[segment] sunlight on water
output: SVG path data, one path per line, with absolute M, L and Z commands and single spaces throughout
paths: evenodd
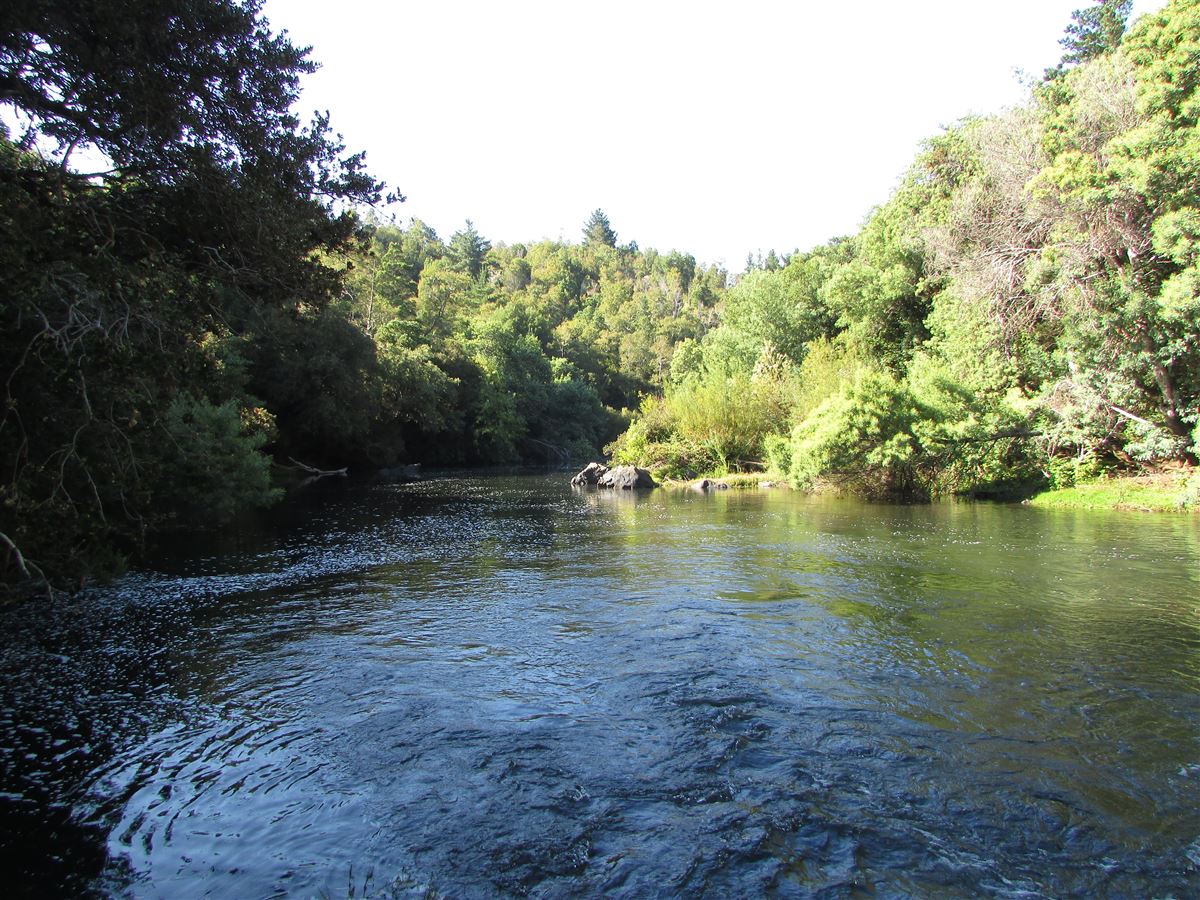
M 871 505 L 773 492 L 617 496 L 573 490 L 561 476 L 450 477 L 409 485 L 341 485 L 292 500 L 274 516 L 172 551 L 110 589 L 45 610 L 7 609 L 0 722 L 5 849 L 29 896 L 99 889 L 148 896 L 611 894 L 617 895 L 811 893 L 1187 896 L 1200 876 L 1200 532 L 1194 518 L 1052 511 L 979 504 Z

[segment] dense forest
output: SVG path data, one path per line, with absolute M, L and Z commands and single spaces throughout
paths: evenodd
M 387 193 L 319 116 L 305 123 L 294 114 L 308 52 L 271 33 L 257 0 L 152 0 L 138 17 L 114 2 L 79 7 L 37 0 L 0 13 L 0 106 L 12 113 L 0 142 L 0 306 L 4 393 L 0 425 L 0 530 L 4 582 L 76 585 L 117 572 L 153 532 L 223 522 L 244 507 L 270 503 L 294 463 L 371 471 L 415 461 L 467 465 L 581 460 L 604 452 L 679 477 L 767 468 L 806 488 L 830 483 L 867 493 L 926 496 L 1031 482 L 1068 484 L 1104 469 L 1194 462 L 1200 382 L 1200 147 L 1195 134 L 1200 105 L 1200 0 L 1177 0 L 1127 29 L 1128 0 L 1104 0 L 1077 12 L 1067 29 L 1062 63 L 1042 76 L 1022 107 L 962 122 L 929 139 L 897 190 L 856 233 L 808 251 L 751 260 L 737 277 L 685 254 L 622 244 L 603 210 L 585 219 L 578 242 L 492 243 L 469 222 L 445 240 L 422 222 L 381 219 Z

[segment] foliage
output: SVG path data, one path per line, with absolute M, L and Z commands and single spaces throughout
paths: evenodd
M 455 269 L 466 274 L 470 277 L 476 279 L 483 275 L 488 251 L 492 248 L 490 242 L 483 238 L 475 228 L 472 222 L 468 218 L 465 228 L 452 235 L 447 251 L 447 255 Z
M 830 477 L 869 493 L 968 491 L 1048 477 L 1058 484 L 1106 469 L 1194 459 L 1200 400 L 1200 206 L 1195 91 L 1200 63 L 1200 2 L 1177 0 L 1124 35 L 1129 3 L 1106 0 L 1076 13 L 1065 40 L 1065 64 L 1036 88 L 1028 104 L 992 117 L 968 119 L 930 140 L 894 195 L 878 208 L 858 234 L 807 254 L 794 254 L 780 271 L 751 258 L 745 277 L 727 296 L 721 324 L 698 341 L 680 344 L 661 407 L 642 407 L 657 415 L 698 385 L 770 368 L 780 355 L 791 363 L 779 417 L 759 435 L 769 466 L 809 485 Z M 685 435 L 679 417 L 667 417 L 657 442 L 666 444 Z
M 869 494 L 920 493 L 923 489 L 918 468 L 919 457 L 923 448 L 917 435 L 918 423 L 929 414 L 905 385 L 886 372 L 868 371 L 861 374 L 823 402 L 794 429 L 791 440 L 789 477 L 797 485 L 810 485 L 819 480 L 852 481 L 857 489 Z
M 14 141 L 0 140 L 1 356 L 6 362 L 4 408 L 0 422 L 0 457 L 5 463 L 1 530 L 60 583 L 113 570 L 149 529 L 161 526 L 175 502 L 195 493 L 182 487 L 193 461 L 207 455 L 234 466 L 227 493 L 213 498 L 218 518 L 234 503 L 265 501 L 256 446 L 229 431 L 238 411 L 259 405 L 242 391 L 262 372 L 225 370 L 205 352 L 204 341 L 242 334 L 255 349 L 270 341 L 256 329 L 297 316 L 300 297 L 315 311 L 336 294 L 342 275 L 324 254 L 350 248 L 358 238 L 358 220 L 333 204 L 377 201 L 381 188 L 362 169 L 362 156 L 346 156 L 321 117 L 304 126 L 291 114 L 300 75 L 312 69 L 303 51 L 270 33 L 255 4 L 208 0 L 185 4 L 163 0 L 130 15 L 126 6 L 103 2 L 68 8 L 49 2 L 22 3 L 7 11 L 0 46 L 0 102 L 15 111 L 24 131 Z M 81 174 L 71 165 L 78 159 L 101 160 L 102 172 Z M 185 443 L 180 453 L 162 445 L 163 434 Z M 261 354 L 247 354 L 249 370 L 260 369 Z M 189 412 L 180 412 L 181 397 L 194 398 Z
M 1074 64 L 1086 62 L 1116 49 L 1125 30 L 1125 25 L 1132 8 L 1132 0 L 1098 0 L 1092 6 L 1077 10 L 1072 15 L 1073 20 L 1066 28 L 1066 36 L 1059 42 L 1067 51 L 1063 58 L 1063 64 Z
M 222 524 L 247 505 L 266 505 L 280 496 L 270 481 L 270 460 L 258 452 L 270 437 L 274 424 L 269 415 L 260 410 L 242 410 L 233 400 L 217 405 L 187 393 L 175 397 L 167 407 L 162 424 L 162 453 L 158 462 L 164 470 L 158 489 L 158 504 L 172 519 L 172 525 Z
M 585 243 L 599 244 L 611 247 L 616 247 L 617 235 L 613 230 L 606 214 L 600 209 L 596 209 L 585 224 L 583 231 Z

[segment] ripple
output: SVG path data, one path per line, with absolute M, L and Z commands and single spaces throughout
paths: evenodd
M 1200 539 L 1162 520 L 1051 516 L 1004 506 L 886 507 L 768 492 L 696 499 L 661 493 L 617 500 L 567 489 L 562 479 L 455 477 L 414 484 L 348 487 L 313 495 L 265 531 L 225 535 L 220 553 L 196 543 L 82 602 L 0 612 L 8 640 L 0 649 L 0 801 L 7 851 L 24 856 L 25 883 L 69 895 L 93 890 L 138 896 L 414 894 L 662 895 L 1186 895 L 1200 873 L 1200 618 Z

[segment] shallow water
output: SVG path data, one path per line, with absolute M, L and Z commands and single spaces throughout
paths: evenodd
M 564 475 L 444 477 L 410 485 L 323 483 L 266 518 L 161 553 L 155 566 L 85 598 L 0 612 L 0 843 L 10 888 L 30 896 L 94 893 L 153 897 L 618 895 L 1188 896 L 1200 886 L 1200 527 L 1192 517 L 1042 510 L 989 504 L 875 505 L 774 492 L 614 495 L 571 489 Z

